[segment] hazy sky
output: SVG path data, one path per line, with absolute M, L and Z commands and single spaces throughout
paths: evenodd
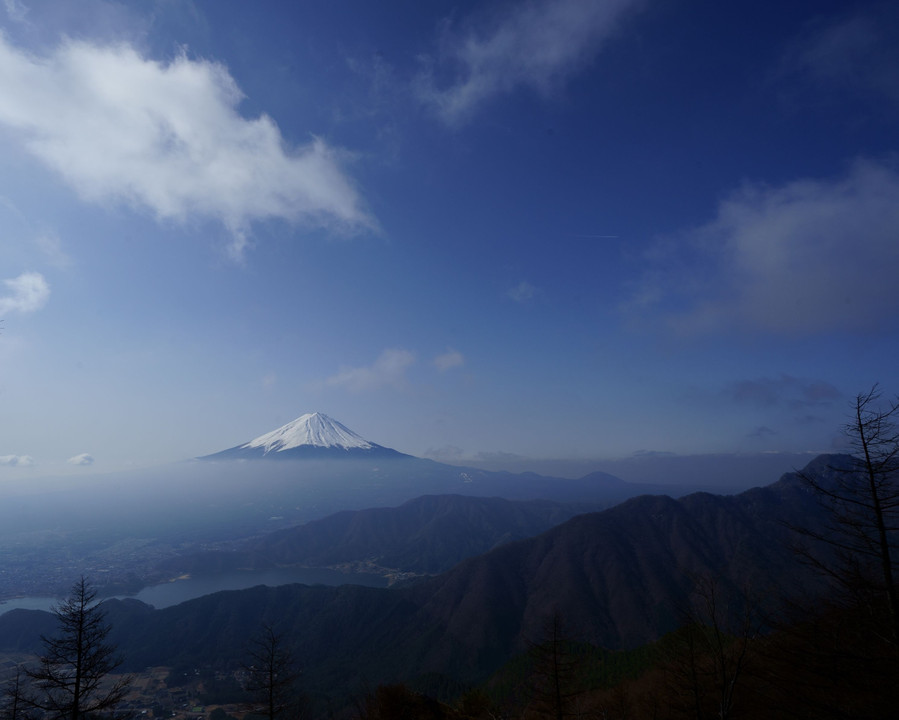
M 638 452 L 710 453 L 831 450 L 852 397 L 879 381 L 888 395 L 899 391 L 899 142 L 899 13 L 894 2 L 659 0 L 249 2 L 2 0 L 0 24 L 0 475 L 106 469 L 167 462 L 218 451 L 262 434 L 306 412 L 323 411 L 372 441 L 417 455 L 451 459 L 507 453 L 537 458 L 625 457 Z

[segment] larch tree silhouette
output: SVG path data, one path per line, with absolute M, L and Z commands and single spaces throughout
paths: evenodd
M 57 634 L 51 637 L 42 636 L 43 650 L 33 667 L 25 667 L 30 687 L 27 700 L 32 710 L 53 720 L 81 720 L 90 714 L 112 710 L 124 699 L 130 689 L 131 677 L 123 677 L 104 682 L 122 664 L 122 658 L 117 655 L 115 646 L 106 641 L 111 627 L 106 622 L 104 608 L 96 600 L 96 590 L 83 575 L 73 586 L 69 596 L 53 609 L 59 624 Z
M 246 677 L 245 690 L 253 696 L 255 702 L 251 711 L 272 720 L 287 717 L 297 717 L 302 715 L 303 707 L 303 699 L 297 689 L 300 673 L 293 651 L 283 636 L 267 623 L 251 641 L 248 650 L 248 661 L 244 666 Z
M 899 427 L 899 401 L 883 403 L 876 384 L 871 390 L 856 397 L 851 421 L 843 428 L 853 459 L 845 466 L 831 468 L 831 478 L 802 474 L 802 480 L 828 512 L 828 522 L 822 531 L 799 530 L 832 552 L 827 560 L 810 551 L 804 553 L 804 558 L 831 579 L 845 603 L 857 607 L 883 608 L 886 616 L 882 636 L 895 647 L 899 647 L 899 589 L 896 584 L 896 561 L 899 556 Z

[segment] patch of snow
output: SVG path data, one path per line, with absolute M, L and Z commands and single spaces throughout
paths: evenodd
M 305 414 L 289 423 L 273 431 L 259 437 L 240 447 L 243 448 L 263 448 L 265 453 L 282 451 L 301 446 L 371 449 L 375 446 L 341 424 L 326 415 L 317 412 Z

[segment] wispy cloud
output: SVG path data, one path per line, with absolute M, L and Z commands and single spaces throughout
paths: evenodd
M 812 22 L 787 54 L 784 64 L 788 72 L 794 72 L 811 79 L 815 84 L 846 89 L 854 93 L 872 93 L 881 99 L 885 98 L 899 103 L 899 10 L 891 3 L 874 3 L 835 18 Z
M 537 293 L 537 288 L 532 285 L 526 280 L 522 280 L 517 286 L 507 289 L 506 294 L 516 302 L 519 303 L 524 303 L 532 299 Z
M 557 0 L 553 2 L 536 2 L 512 3 L 501 13 L 474 22 L 463 32 L 447 26 L 438 52 L 418 78 L 417 87 L 420 99 L 435 110 L 448 125 L 461 125 L 493 97 L 526 88 L 545 94 L 551 93 L 572 74 L 590 62 L 599 51 L 604 40 L 613 32 L 624 13 L 639 4 L 639 0 Z M 450 79 L 442 85 L 436 78 L 441 72 Z
M 457 446 L 451 445 L 444 445 L 444 446 L 428 448 L 424 453 L 424 456 L 431 459 L 448 462 L 456 461 L 462 458 L 464 454 L 462 449 Z
M 89 466 L 94 464 L 95 460 L 93 456 L 87 453 L 82 453 L 72 457 L 67 460 L 68 464 L 79 466 Z
M 34 460 L 31 456 L 25 455 L 5 455 L 0 457 L 0 466 L 21 467 L 30 467 L 36 465 Z
M 380 355 L 373 365 L 365 367 L 344 368 L 334 375 L 325 380 L 325 384 L 330 386 L 341 387 L 354 392 L 359 392 L 377 389 L 387 386 L 398 387 L 402 386 L 407 369 L 415 363 L 415 357 L 413 353 L 403 349 L 386 349 Z
M 0 297 L 0 316 L 11 312 L 28 313 L 37 311 L 45 305 L 50 295 L 50 286 L 40 273 L 32 272 L 26 272 L 13 279 L 7 279 L 2 282 L 7 287 L 7 295 Z
M 59 236 L 53 232 L 43 232 L 35 238 L 35 242 L 51 265 L 60 269 L 66 269 L 72 266 L 72 259 L 64 250 Z
M 720 203 L 716 219 L 690 233 L 660 242 L 645 256 L 644 275 L 623 310 L 632 317 L 650 321 L 661 320 L 680 333 L 750 330 L 794 334 L 811 334 L 842 330 L 871 330 L 895 321 L 899 298 L 899 285 L 895 281 L 895 268 L 899 266 L 899 244 L 895 235 L 899 222 L 899 174 L 891 164 L 859 160 L 844 177 L 826 180 L 803 179 L 777 187 L 750 183 Z
M 759 440 L 768 440 L 779 435 L 776 431 L 766 426 L 758 426 L 746 436 L 752 439 Z
M 27 17 L 28 9 L 20 0 L 3 0 L 3 4 L 7 14 L 10 19 L 16 22 L 25 22 Z
M 20 134 L 28 150 L 62 177 L 83 199 L 93 202 L 122 202 L 152 211 L 159 219 L 185 220 L 193 216 L 221 221 L 231 234 L 230 253 L 239 259 L 248 244 L 252 222 L 273 218 L 343 233 L 375 228 L 375 221 L 364 209 L 361 197 L 342 167 L 347 154 L 314 136 L 303 145 L 290 146 L 271 117 L 244 118 L 238 111 L 243 95 L 226 68 L 218 63 L 180 56 L 165 64 L 144 57 L 128 44 L 99 45 L 69 39 L 46 57 L 34 57 L 15 47 L 0 34 L 0 124 Z
M 786 406 L 796 409 L 830 405 L 845 398 L 843 394 L 829 382 L 797 378 L 786 374 L 774 378 L 766 377 L 735 382 L 726 391 L 726 395 L 737 403 L 754 405 L 763 407 Z
M 436 368 L 441 372 L 464 365 L 465 359 L 461 353 L 449 348 L 446 352 L 434 358 L 433 363 Z

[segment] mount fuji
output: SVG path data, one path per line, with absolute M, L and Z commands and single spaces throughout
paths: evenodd
M 366 440 L 339 422 L 322 413 L 315 412 L 305 414 L 279 428 L 258 437 L 246 443 L 209 455 L 198 458 L 204 460 L 269 459 L 284 459 L 381 458 L 403 458 L 411 456 Z
M 207 492 L 210 485 L 201 478 L 211 471 L 218 496 L 226 495 L 233 500 L 249 492 L 258 518 L 271 528 L 270 518 L 281 518 L 284 525 L 311 520 L 337 511 L 393 506 L 424 495 L 460 495 L 521 500 L 541 499 L 564 503 L 581 503 L 584 509 L 593 510 L 609 506 L 636 495 L 655 492 L 682 495 L 699 487 L 629 483 L 608 473 L 595 472 L 576 479 L 488 470 L 447 464 L 407 454 L 369 441 L 323 413 L 309 413 L 254 439 L 225 450 L 196 458 L 191 470 L 199 476 L 184 486 L 194 492 Z M 240 522 L 249 522 L 246 515 Z

